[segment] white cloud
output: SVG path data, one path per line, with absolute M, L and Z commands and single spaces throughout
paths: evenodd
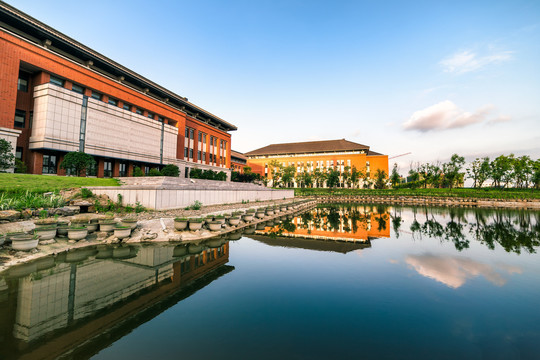
M 410 118 L 402 125 L 405 130 L 416 130 L 422 132 L 426 132 L 434 130 L 442 130 L 467 127 L 473 124 L 480 123 L 486 121 L 495 108 L 493 105 L 489 104 L 482 107 L 473 112 L 468 112 L 458 108 L 451 100 L 446 100 L 418 111 L 414 112 Z M 494 119 L 488 121 L 494 123 L 505 121 L 510 121 L 509 117 L 500 116 Z
M 454 54 L 453 55 L 442 60 L 439 63 L 443 68 L 445 72 L 460 74 L 479 70 L 490 64 L 494 64 L 504 62 L 510 60 L 512 57 L 513 52 L 509 51 L 505 51 L 483 55 L 479 55 L 469 50 L 465 50 Z

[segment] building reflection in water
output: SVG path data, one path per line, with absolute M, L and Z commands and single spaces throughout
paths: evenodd
M 229 245 L 226 239 L 214 239 L 203 243 L 173 246 L 100 246 L 72 251 L 13 268 L 0 275 L 0 359 L 53 359 L 70 352 L 86 351 L 93 346 L 98 350 L 112 342 L 111 338 L 119 338 L 141 323 L 132 320 L 146 313 L 161 312 L 169 307 L 162 304 L 172 297 L 171 306 L 234 268 L 226 264 L 229 258 Z M 114 330 L 115 335 L 107 334 L 107 340 L 103 340 L 103 334 Z
M 256 233 L 277 236 L 299 237 L 303 238 L 364 243 L 368 245 L 371 239 L 390 237 L 390 218 L 388 206 L 339 204 L 323 204 L 296 217 L 281 217 L 278 223 L 271 222 Z

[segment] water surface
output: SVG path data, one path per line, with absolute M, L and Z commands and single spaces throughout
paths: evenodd
M 230 237 L 188 246 L 102 247 L 83 250 L 11 270 L 0 277 L 0 358 L 146 359 L 273 358 L 314 359 L 338 358 L 471 359 L 536 359 L 540 357 L 540 260 L 538 255 L 540 215 L 536 212 L 393 207 L 357 204 L 353 206 L 323 206 L 294 218 L 268 224 L 254 234 L 234 234 Z M 285 238 L 291 232 L 302 238 Z

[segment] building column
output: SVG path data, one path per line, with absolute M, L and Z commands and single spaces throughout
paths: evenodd
M 99 178 L 103 178 L 104 176 L 104 160 L 101 158 L 99 158 L 97 162 L 97 177 Z
M 119 160 L 115 160 L 113 163 L 112 176 L 115 177 L 119 177 L 119 168 L 120 162 Z
M 63 162 L 65 154 L 58 154 L 57 157 L 57 175 L 61 176 L 65 176 L 66 174 L 66 170 L 60 167 L 60 164 Z
M 39 152 L 30 150 L 28 172 L 31 174 L 42 174 L 43 168 L 43 154 Z

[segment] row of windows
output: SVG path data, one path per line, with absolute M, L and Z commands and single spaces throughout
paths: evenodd
M 144 115 L 144 110 L 138 107 L 136 107 L 126 102 L 122 102 L 122 107 L 124 110 L 131 111 L 134 109 L 138 115 Z M 65 82 L 63 79 L 50 75 L 50 83 L 64 88 Z M 84 95 L 86 89 L 82 86 L 74 83 L 72 85 L 72 91 Z M 103 97 L 103 94 L 93 90 L 91 92 L 91 98 L 102 101 Z M 115 106 L 119 106 L 119 100 L 112 97 L 108 97 L 108 104 Z M 147 117 L 151 119 L 156 119 L 156 114 L 149 112 L 147 112 Z M 158 115 L 157 120 L 164 123 L 164 117 Z
M 16 109 L 14 119 L 14 127 L 24 129 L 26 124 L 26 111 L 18 109 Z M 32 126 L 33 118 L 33 111 L 29 111 L 29 128 L 33 127 Z

